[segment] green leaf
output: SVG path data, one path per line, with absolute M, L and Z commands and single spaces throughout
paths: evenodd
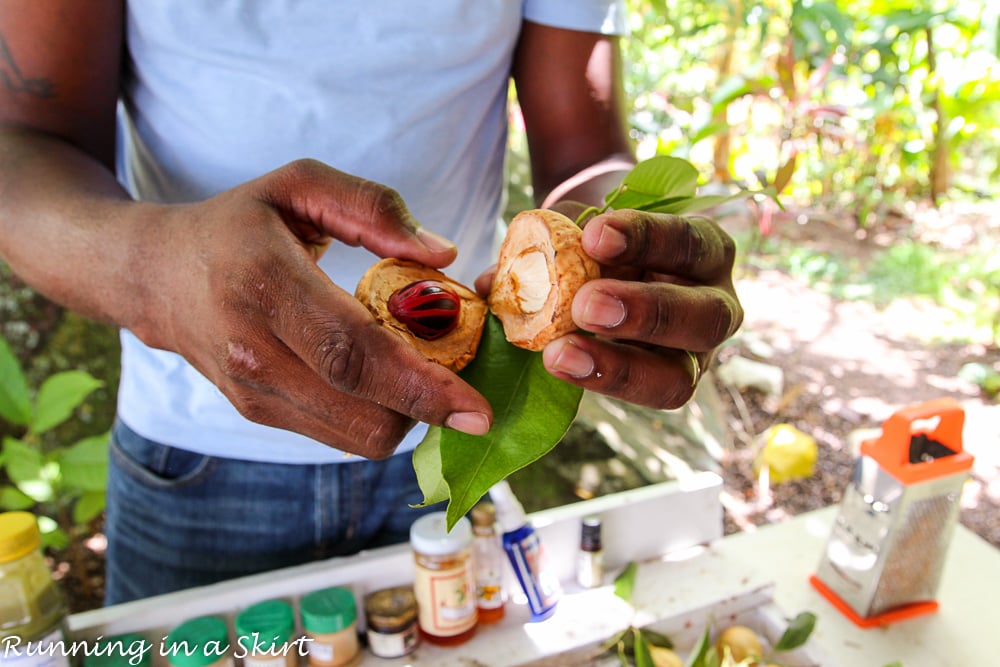
M 446 522 L 449 529 L 482 498 L 491 486 L 546 454 L 562 439 L 576 415 L 583 390 L 554 377 L 544 367 L 541 353 L 520 349 L 507 342 L 500 321 L 491 314 L 487 319 L 476 358 L 459 374 L 490 402 L 494 415 L 493 427 L 485 436 L 473 436 L 448 429 L 442 430 L 440 448 L 442 474 L 450 493 Z
M 41 533 L 41 542 L 43 548 L 50 548 L 58 550 L 62 550 L 69 546 L 70 542 L 69 536 L 66 533 L 51 517 L 41 516 L 38 519 L 39 528 Z
M 60 424 L 71 416 L 74 409 L 81 404 L 88 395 L 104 384 L 85 371 L 64 371 L 55 374 L 46 379 L 40 388 L 36 400 L 35 411 L 30 427 L 33 433 L 42 433 Z
M 87 492 L 103 492 L 106 487 L 106 483 L 108 467 L 108 447 L 109 433 L 83 439 L 61 452 L 58 458 L 60 467 L 62 484 L 69 489 Z
M 31 480 L 39 478 L 45 462 L 44 458 L 40 451 L 23 441 L 7 436 L 3 441 L 3 452 L 7 474 L 11 481 L 18 483 L 24 480 Z
M 4 339 L 0 337 L 0 417 L 9 422 L 21 426 L 26 426 L 31 418 L 30 394 L 26 379 L 19 363 L 11 348 Z
M 634 654 L 636 667 L 655 667 L 653 661 L 648 645 L 641 631 L 637 628 L 633 628 L 634 642 Z
M 675 198 L 655 203 L 641 210 L 652 212 L 668 213 L 678 215 L 700 211 L 732 201 L 751 197 L 760 193 L 749 191 L 742 191 L 731 195 L 710 195 L 682 198 Z
M 104 510 L 106 503 L 106 494 L 102 491 L 89 491 L 80 496 L 73 506 L 73 520 L 78 525 L 85 525 Z
M 706 626 L 695 647 L 692 651 L 688 660 L 687 667 L 706 667 L 709 651 L 711 644 L 710 628 Z
M 785 651 L 794 649 L 805 644 L 814 629 L 817 619 L 816 615 L 810 612 L 801 612 L 791 621 L 779 640 L 775 646 L 775 651 Z
M 0 510 L 8 511 L 27 510 L 31 508 L 36 504 L 34 500 L 15 487 L 7 485 L 5 485 L 0 488 Z
M 625 601 L 631 603 L 638 569 L 637 564 L 633 561 L 628 563 L 622 571 L 614 580 L 614 591 L 616 596 Z
M 422 507 L 448 500 L 450 495 L 448 487 L 442 474 L 440 448 L 443 429 L 431 425 L 423 439 L 413 451 L 413 464 L 417 477 L 418 485 L 424 496 L 424 501 L 415 507 Z
M 673 197 L 690 197 L 696 194 L 698 171 L 693 165 L 684 159 L 667 156 L 657 156 L 638 163 L 623 179 L 620 188 L 607 196 L 606 201 L 614 209 L 641 209 L 645 204 Z

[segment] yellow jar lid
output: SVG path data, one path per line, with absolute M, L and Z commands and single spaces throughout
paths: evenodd
M 0 563 L 12 561 L 27 555 L 39 547 L 41 540 L 36 518 L 32 513 L 22 511 L 0 512 Z

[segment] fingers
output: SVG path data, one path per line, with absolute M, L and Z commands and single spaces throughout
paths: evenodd
M 457 251 L 453 243 L 421 226 L 411 214 L 401 196 L 393 189 L 340 171 L 314 160 L 298 160 L 264 176 L 256 182 L 263 200 L 286 213 L 286 222 L 306 243 L 315 244 L 318 237 L 329 236 L 351 246 L 362 246 L 380 256 L 413 260 L 438 269 L 454 261 Z
M 673 409 L 684 405 L 693 395 L 702 368 L 707 364 L 710 353 L 696 355 L 699 362 L 697 369 L 686 351 L 666 348 L 649 349 L 576 334 L 571 334 L 550 343 L 543 351 L 543 361 L 547 370 L 555 376 L 592 391 L 656 409 Z
M 414 423 L 412 419 L 365 399 L 360 399 L 333 389 L 287 348 L 275 340 L 264 344 L 248 339 L 229 341 L 221 362 L 223 376 L 218 386 L 241 414 L 251 421 L 296 432 L 333 447 L 372 459 L 381 459 L 391 455 Z
M 426 359 L 398 336 L 376 324 L 366 309 L 350 295 L 330 283 L 317 271 L 301 278 L 294 291 L 273 319 L 274 334 L 314 372 L 335 390 L 379 405 L 417 420 L 477 435 L 486 434 L 492 422 L 492 412 L 487 400 L 452 372 Z
M 731 273 L 735 259 L 735 242 L 716 224 L 705 217 L 682 217 L 666 214 L 654 214 L 630 210 L 608 212 L 594 218 L 584 227 L 582 241 L 584 250 L 604 265 L 634 267 L 645 271 L 681 277 L 696 283 L 723 284 L 731 279 Z
M 641 282 L 598 279 L 586 283 L 575 295 L 572 306 L 573 319 L 580 328 L 605 337 L 646 343 L 659 346 L 696 351 L 710 351 L 731 336 L 742 323 L 743 311 L 733 291 L 713 286 L 685 286 L 664 282 Z

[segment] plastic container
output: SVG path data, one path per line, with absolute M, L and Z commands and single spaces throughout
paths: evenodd
M 505 558 L 500 539 L 495 529 L 496 515 L 494 504 L 487 502 L 481 502 L 472 509 L 473 551 L 473 560 L 475 576 L 478 613 L 478 623 L 485 624 L 496 622 L 504 617 L 504 595 L 503 582 Z
M 235 620 L 235 628 L 243 662 L 243 667 L 297 667 L 301 642 L 291 642 L 295 627 L 293 609 L 288 603 L 281 600 L 267 600 L 250 606 L 238 614 Z
M 417 602 L 412 588 L 407 586 L 399 586 L 376 591 L 367 596 L 365 602 L 368 648 L 373 655 L 383 658 L 395 658 L 409 655 L 419 644 L 420 633 L 417 617 Z
M 358 658 L 360 650 L 357 629 L 357 608 L 353 592 L 343 587 L 331 587 L 310 593 L 302 597 L 299 605 L 303 628 L 309 641 L 305 643 L 308 664 L 314 667 L 343 667 L 352 663 Z
M 151 667 L 152 659 L 153 644 L 142 635 L 137 632 L 102 638 L 94 644 L 92 650 L 84 659 L 84 667 Z
M 558 579 L 547 566 L 545 553 L 540 538 L 528 521 L 522 506 L 513 493 L 505 479 L 490 489 L 490 496 L 495 506 L 502 535 L 502 544 L 515 573 L 517 580 L 527 599 L 532 621 L 541 621 L 552 615 L 562 592 Z
M 446 512 L 435 512 L 423 516 L 411 525 L 410 539 L 415 561 L 414 591 L 418 608 L 418 622 L 423 638 L 432 643 L 449 646 L 465 643 L 474 635 L 478 617 L 475 593 L 475 579 L 471 554 L 472 531 L 468 519 L 462 516 L 450 532 L 446 530 Z
M 65 625 L 68 609 L 64 595 L 53 579 L 41 551 L 41 538 L 35 515 L 27 512 L 0 512 L 0 648 L 0 666 L 15 665 L 19 667 L 69 667 L 70 648 L 65 641 Z
M 214 616 L 202 616 L 184 622 L 172 630 L 164 640 L 165 654 L 171 667 L 232 667 L 234 663 L 232 649 L 229 643 L 228 628 L 224 620 Z

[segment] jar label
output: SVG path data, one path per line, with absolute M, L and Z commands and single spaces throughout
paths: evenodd
M 370 651 L 377 657 L 388 658 L 401 657 L 410 653 L 415 649 L 419 642 L 419 637 L 416 624 L 396 633 L 381 633 L 369 629 L 367 633 L 368 642 Z
M 243 667 L 286 667 L 289 663 L 289 659 L 286 655 L 270 656 L 257 656 L 249 655 L 243 658 Z
M 316 641 L 310 641 L 307 645 L 307 652 L 311 660 L 324 663 L 328 663 L 333 661 L 335 654 L 335 650 L 333 644 L 323 643 Z
M 467 561 L 461 567 L 438 570 L 431 570 L 421 567 L 416 567 L 414 588 L 418 603 L 419 622 L 422 629 L 431 634 L 439 636 L 451 636 L 461 634 L 474 626 L 477 620 L 476 601 L 471 563 Z
M 0 667 L 70 667 L 67 651 L 61 629 L 57 629 L 41 639 L 33 642 L 23 642 L 17 637 L 6 637 L 0 640 Z

